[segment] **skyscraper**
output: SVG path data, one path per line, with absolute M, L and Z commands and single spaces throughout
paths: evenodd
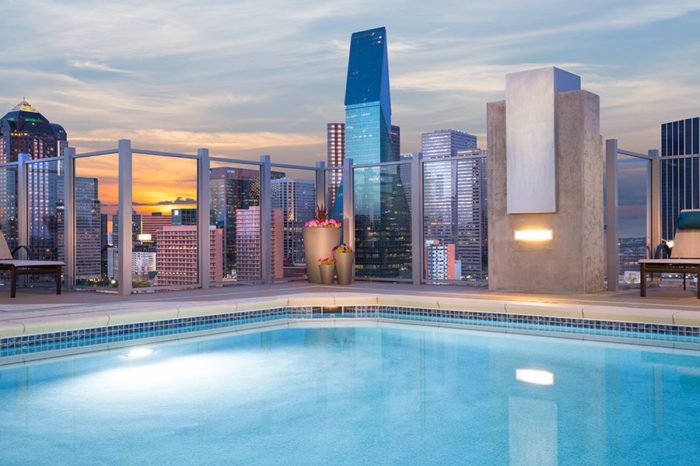
M 166 226 L 172 225 L 172 219 L 171 215 L 164 215 L 160 212 L 153 212 L 149 215 L 142 216 L 141 220 L 142 226 L 141 233 L 151 235 L 152 239 L 155 240 L 156 232 Z
M 178 226 L 167 226 L 157 231 L 156 236 L 156 285 L 161 286 L 186 285 L 196 284 L 198 279 L 197 238 L 197 225 L 180 225 Z M 210 225 L 210 281 L 215 282 L 222 282 L 223 259 L 223 239 L 222 230 Z M 136 259 L 140 261 L 141 257 L 137 254 Z
M 132 241 L 137 241 L 142 228 L 141 221 L 142 216 L 132 209 Z M 113 243 L 114 247 L 118 249 L 119 245 L 119 230 L 120 232 L 119 217 L 117 213 L 112 216 L 112 223 Z
M 676 221 L 681 210 L 686 209 L 700 209 L 700 116 L 687 119 L 661 124 L 661 166 L 662 238 L 671 240 L 675 235 Z
M 283 216 L 283 248 L 284 266 L 289 267 L 296 266 L 300 268 L 300 274 L 303 274 L 303 269 L 305 265 L 305 258 L 303 242 L 303 227 L 305 222 L 314 218 L 315 208 L 315 183 L 310 180 L 298 180 L 286 178 L 272 180 L 271 185 L 272 205 L 273 209 L 281 209 Z
M 335 202 L 338 189 L 342 179 L 342 170 L 339 169 L 344 165 L 345 155 L 345 123 L 327 123 L 327 168 L 338 168 L 338 170 L 333 170 L 329 171 L 328 189 L 329 193 L 329 209 L 333 206 Z
M 76 246 L 75 250 L 76 262 L 76 279 L 92 279 L 97 280 L 101 275 L 102 249 L 101 204 L 98 197 L 98 178 L 75 177 L 75 210 Z M 58 227 L 59 237 L 63 238 L 64 222 L 60 221 Z M 63 189 L 62 182 L 59 189 Z
M 411 273 L 410 226 L 410 212 L 398 166 L 355 168 L 354 175 L 356 274 L 360 277 L 393 278 L 409 278 Z M 352 33 L 345 96 L 346 123 L 345 134 L 345 156 L 351 158 L 355 164 L 369 164 L 399 160 L 398 128 L 392 133 L 386 29 L 382 28 Z M 334 216 L 339 217 L 336 201 Z
M 391 125 L 390 137 L 391 137 L 392 156 L 392 160 L 397 161 L 400 159 L 401 151 L 400 152 L 401 144 L 400 127 L 396 125 Z
M 61 155 L 63 147 L 67 146 L 67 136 L 65 131 L 60 125 L 50 122 L 25 100 L 23 100 L 0 120 L 0 164 L 18 161 L 19 153 L 27 153 L 32 161 Z M 34 251 L 33 257 L 39 259 L 59 259 L 56 226 L 58 200 L 63 198 L 63 193 L 57 193 L 57 179 L 62 173 L 55 161 L 32 164 L 28 181 L 28 198 L 30 202 L 28 216 L 30 245 Z M 16 171 L 0 168 L 0 225 L 10 247 L 16 247 L 18 239 L 17 210 L 17 182 Z
M 260 212 L 260 206 L 252 206 L 245 209 L 238 209 L 236 216 L 236 244 L 238 252 L 236 273 L 238 281 L 258 281 L 262 279 Z M 272 278 L 276 279 L 283 278 L 283 214 L 281 208 L 272 208 L 271 234 Z
M 426 262 L 425 280 L 466 279 L 482 279 L 486 277 L 487 271 L 486 165 L 485 153 L 476 150 L 477 138 L 465 132 L 448 129 L 424 133 L 422 137 L 424 211 L 423 226 Z M 446 263 L 443 269 L 436 257 L 443 257 L 452 263 Z M 440 253 L 451 249 L 455 250 L 453 254 Z M 438 265 L 430 267 L 431 263 Z

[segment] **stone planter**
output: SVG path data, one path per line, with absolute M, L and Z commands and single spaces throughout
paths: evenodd
M 354 252 L 343 253 L 335 252 L 334 257 L 336 260 L 336 270 L 338 282 L 339 285 L 348 285 L 352 283 L 354 276 Z
M 333 265 L 320 265 L 318 266 L 320 274 L 321 283 L 325 285 L 332 285 L 334 280 L 335 266 Z
M 341 228 L 303 227 L 303 236 L 307 274 L 309 282 L 320 284 L 321 280 L 320 272 L 318 264 L 319 259 L 333 257 L 332 249 L 340 242 L 341 234 Z

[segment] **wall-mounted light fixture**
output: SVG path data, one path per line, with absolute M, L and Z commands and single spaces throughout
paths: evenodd
M 551 241 L 553 238 L 553 231 L 550 229 L 525 229 L 521 230 L 514 230 L 514 239 L 517 241 Z

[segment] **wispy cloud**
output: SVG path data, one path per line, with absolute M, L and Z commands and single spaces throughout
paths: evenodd
M 110 73 L 127 74 L 131 74 L 131 72 L 127 70 L 114 67 L 108 65 L 104 63 L 97 62 L 89 60 L 69 60 L 68 64 L 74 68 L 78 69 Z

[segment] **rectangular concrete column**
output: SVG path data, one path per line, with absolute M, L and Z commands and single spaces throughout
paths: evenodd
M 606 169 L 605 173 L 606 187 L 605 217 L 606 227 L 606 265 L 607 287 L 608 291 L 617 291 L 619 287 L 619 249 L 617 228 L 618 208 L 617 160 L 618 154 L 618 141 L 615 139 L 607 139 L 605 146 L 606 153 L 605 157 Z
M 354 179 L 353 160 L 350 158 L 345 158 L 342 171 L 342 190 L 343 202 L 343 242 L 355 251 L 355 229 L 354 206 Z
M 326 207 L 330 209 L 330 206 L 326 205 L 327 195 L 325 162 L 321 161 L 316 162 L 315 169 L 315 174 L 316 206 L 321 205 Z
M 28 194 L 28 179 L 27 175 L 28 169 L 29 153 L 18 153 L 17 176 L 17 204 L 18 246 L 25 246 L 29 247 L 29 217 Z M 27 259 L 27 254 L 24 248 L 17 253 L 17 258 L 22 259 Z
M 261 164 L 260 215 L 261 239 L 261 279 L 264 284 L 272 284 L 272 238 L 271 234 L 272 222 L 271 174 L 271 159 L 269 155 L 261 155 L 260 160 Z

